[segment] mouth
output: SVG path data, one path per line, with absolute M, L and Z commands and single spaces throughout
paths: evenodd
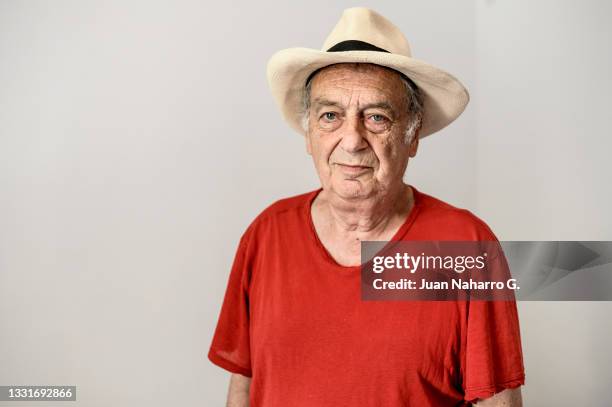
M 373 169 L 369 166 L 357 165 L 352 165 L 348 164 L 336 163 L 340 170 L 348 174 L 352 174 L 353 175 L 362 173 Z

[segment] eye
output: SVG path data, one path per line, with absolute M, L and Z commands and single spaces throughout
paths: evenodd
M 323 114 L 323 118 L 327 121 L 334 121 L 337 117 L 336 113 L 332 112 L 326 112 Z
M 382 115 L 378 114 L 374 114 L 369 117 L 376 123 L 383 123 L 386 121 L 386 117 Z
M 372 113 L 365 116 L 365 125 L 368 130 L 375 133 L 380 133 L 385 132 L 389 130 L 392 124 L 392 120 L 383 114 L 377 113 Z

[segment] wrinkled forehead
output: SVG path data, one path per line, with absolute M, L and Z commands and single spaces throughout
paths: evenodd
M 337 63 L 317 69 L 312 73 L 310 74 L 305 83 L 306 86 L 317 77 L 320 79 L 321 77 L 325 78 L 329 77 L 345 75 L 362 76 L 385 77 L 390 78 L 397 77 L 398 80 L 403 74 L 393 69 L 384 66 L 368 63 Z
M 311 99 L 324 95 L 336 95 L 344 93 L 350 93 L 355 90 L 367 90 L 374 98 L 387 100 L 391 103 L 401 105 L 405 100 L 405 87 L 399 72 L 392 69 L 373 64 L 355 63 L 342 63 L 328 66 L 320 69 L 314 72 L 309 79 L 310 95 Z

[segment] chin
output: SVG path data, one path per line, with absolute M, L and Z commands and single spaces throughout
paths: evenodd
M 364 198 L 370 196 L 372 193 L 372 187 L 369 183 L 365 183 L 358 180 L 344 180 L 339 182 L 332 185 L 333 191 L 339 196 L 343 198 L 348 199 Z

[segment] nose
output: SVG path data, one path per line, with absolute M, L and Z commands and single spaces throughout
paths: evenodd
M 341 134 L 340 146 L 345 152 L 354 153 L 367 148 L 368 144 L 365 135 L 365 129 L 358 115 L 352 115 L 346 118 L 344 124 L 344 128 Z

